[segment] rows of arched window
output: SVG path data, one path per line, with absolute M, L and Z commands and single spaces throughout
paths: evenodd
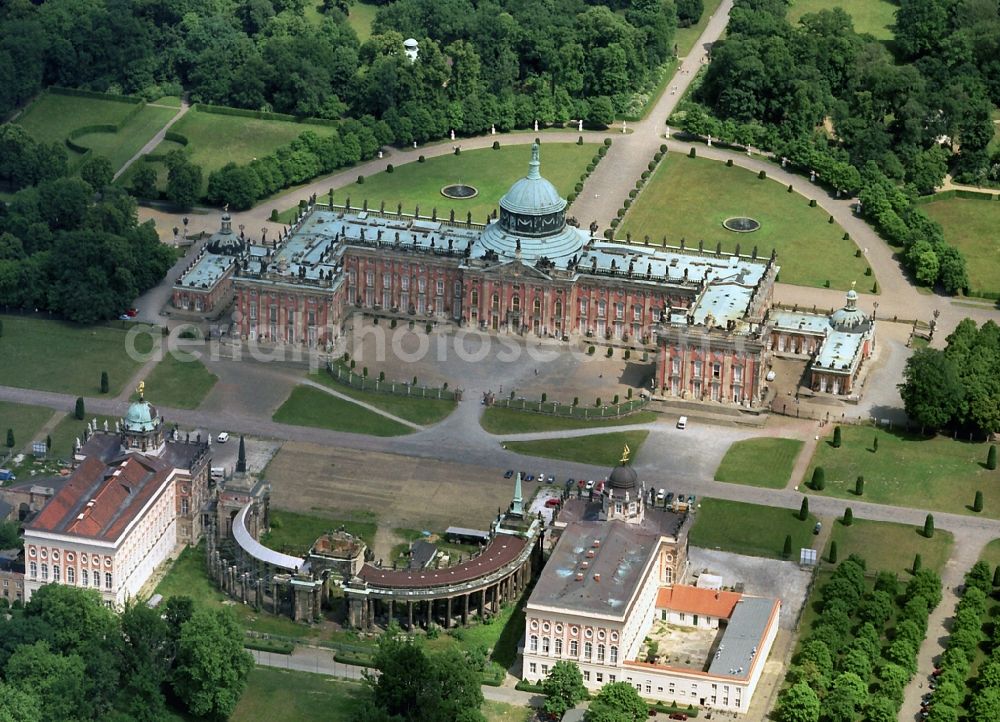
M 607 647 L 603 644 L 596 644 L 596 658 L 594 653 L 595 645 L 589 641 L 584 642 L 582 660 L 587 661 L 594 661 L 601 663 L 618 664 L 618 645 Z M 529 637 L 529 652 L 538 653 L 540 648 L 541 654 L 549 654 L 553 648 L 556 656 L 563 656 L 563 640 L 558 638 L 553 641 L 548 637 L 540 637 L 532 633 Z M 579 644 L 577 640 L 570 640 L 568 657 L 573 658 L 579 657 Z

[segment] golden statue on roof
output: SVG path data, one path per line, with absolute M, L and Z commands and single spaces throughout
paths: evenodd
M 620 460 L 620 464 L 624 465 L 628 463 L 630 458 L 631 451 L 629 445 L 625 444 L 623 449 L 622 456 Z
M 136 389 L 139 396 L 140 401 L 143 400 L 144 394 L 144 390 L 145 386 L 144 381 L 140 381 Z

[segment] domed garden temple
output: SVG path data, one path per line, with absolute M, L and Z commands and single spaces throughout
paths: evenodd
M 239 333 L 244 340 L 328 350 L 340 336 L 348 313 L 354 311 L 432 322 L 446 322 L 481 331 L 633 345 L 659 350 L 653 394 L 752 407 L 762 402 L 774 326 L 769 316 L 778 267 L 774 255 L 724 253 L 719 249 L 658 246 L 602 240 L 573 225 L 567 214 L 567 202 L 541 174 L 539 146 L 533 145 L 527 175 L 515 182 L 499 202 L 499 210 L 483 223 L 422 213 L 353 204 L 308 206 L 291 227 L 260 243 L 226 243 L 220 262 L 209 249 L 184 278 L 200 273 L 198 284 L 224 298 L 229 283 L 235 291 Z M 190 297 L 190 283 L 182 297 L 189 308 L 200 303 Z M 232 240 L 231 226 L 216 234 Z

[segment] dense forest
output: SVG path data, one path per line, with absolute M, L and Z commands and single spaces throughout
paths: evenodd
M 95 188 L 80 178 L 56 178 L 42 181 L 15 194 L 9 204 L 0 204 L 0 306 L 47 310 L 83 324 L 115 317 L 127 309 L 138 295 L 160 281 L 175 260 L 174 251 L 160 243 L 152 222 L 138 224 L 136 201 L 122 189 L 106 186 L 99 201 L 94 202 Z
M 946 245 L 940 229 L 911 203 L 915 196 L 933 192 L 949 171 L 958 182 L 984 183 L 1000 180 L 1000 157 L 990 158 L 986 148 L 993 135 L 992 108 L 1000 102 L 1000 13 L 997 0 L 899 0 L 894 40 L 887 43 L 856 33 L 850 16 L 838 8 L 806 15 L 794 26 L 788 22 L 786 0 L 735 0 L 726 39 L 718 44 L 695 100 L 703 105 L 692 108 L 684 128 L 699 134 L 713 133 L 727 140 L 766 147 L 806 169 L 816 170 L 821 179 L 837 190 L 860 194 L 864 214 L 889 242 L 904 247 L 903 259 L 918 282 L 955 292 L 969 285 L 959 251 Z
M 678 22 L 689 24 L 701 17 L 701 0 L 658 0 L 611 0 L 611 6 L 579 0 L 549 0 L 527 3 L 520 0 L 400 0 L 379 9 L 371 39 L 361 44 L 347 22 L 344 3 L 326 1 L 321 23 L 305 17 L 306 0 L 46 0 L 8 0 L 0 10 L 0 116 L 5 115 L 49 85 L 142 95 L 150 100 L 183 87 L 194 101 L 330 119 L 371 116 L 388 121 L 397 141 L 407 143 L 417 134 L 440 138 L 452 128 L 465 133 L 527 125 L 536 118 L 548 122 L 590 116 L 590 101 L 602 97 L 620 112 L 673 52 L 673 33 Z M 410 63 L 401 43 L 411 35 L 420 41 L 420 62 Z

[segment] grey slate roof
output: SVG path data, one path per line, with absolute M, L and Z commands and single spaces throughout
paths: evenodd
M 713 675 L 743 678 L 749 675 L 751 667 L 761 644 L 773 610 L 778 601 L 774 599 L 744 596 L 737 604 L 729 620 L 718 648 L 709 666 L 708 673 Z

